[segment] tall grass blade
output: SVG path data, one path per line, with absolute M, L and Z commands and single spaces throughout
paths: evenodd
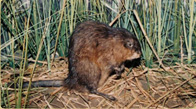
M 162 4 L 161 6 L 162 2 L 161 1 L 163 0 L 159 0 L 157 1 L 158 3 L 157 9 L 158 17 L 158 48 L 157 46 L 158 55 L 162 54 L 161 53 L 161 19 L 162 21 L 161 17 L 162 19 L 161 10 L 162 12 L 161 8 Z
M 191 56 L 192 58 L 192 36 L 194 28 L 193 25 L 194 24 L 193 19 L 193 17 L 194 13 L 193 15 L 194 7 L 194 0 L 190 0 L 189 2 L 190 12 L 190 16 L 189 29 L 189 34 L 188 39 L 189 37 L 188 42 L 189 42 L 188 47 L 188 64 L 190 64 L 192 60 Z

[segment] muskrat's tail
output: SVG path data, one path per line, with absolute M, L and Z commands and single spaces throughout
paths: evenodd
M 34 81 L 31 83 L 31 87 L 58 87 L 65 86 L 63 84 L 63 80 L 41 80 L 37 81 Z M 30 82 L 23 82 L 22 88 L 23 87 L 24 88 L 28 87 L 29 83 Z M 16 87 L 15 86 L 14 84 L 11 84 L 10 87 L 12 88 Z M 16 86 L 17 89 L 19 86 L 17 83 Z

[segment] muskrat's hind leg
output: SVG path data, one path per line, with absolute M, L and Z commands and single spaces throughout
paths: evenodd
M 116 98 L 110 95 L 105 94 L 97 91 L 96 89 L 92 89 L 91 91 L 90 89 L 90 93 L 98 95 L 104 97 L 104 98 L 112 101 L 116 101 Z

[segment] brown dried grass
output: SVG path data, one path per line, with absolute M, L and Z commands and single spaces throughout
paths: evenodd
M 28 107 L 45 108 L 43 107 L 52 108 L 60 108 L 64 107 L 69 108 L 90 108 L 94 107 L 99 108 L 143 108 L 179 108 L 185 107 L 187 108 L 195 106 L 196 88 L 195 89 L 196 83 L 195 77 L 196 75 L 196 64 L 188 65 L 184 65 L 178 63 L 177 62 L 175 66 L 167 67 L 168 71 L 158 68 L 147 68 L 142 65 L 138 67 L 133 69 L 131 73 L 128 73 L 130 69 L 126 69 L 121 78 L 117 80 L 115 79 L 115 75 L 109 78 L 107 82 L 101 87 L 98 90 L 104 93 L 115 96 L 119 100 L 115 102 L 109 101 L 97 95 L 91 94 L 80 93 L 76 91 L 72 91 L 62 88 L 33 88 L 31 89 Z M 47 71 L 47 65 L 37 66 L 33 79 L 33 81 L 42 80 L 57 79 L 61 79 L 66 78 L 68 71 L 68 66 L 66 60 L 57 59 L 53 64 L 51 71 Z M 13 70 L 10 68 L 5 69 L 7 70 L 3 70 L 3 74 L 2 82 L 5 83 L 12 81 L 11 78 Z M 31 69 L 30 65 L 26 71 L 24 79 L 28 81 L 29 79 L 29 73 L 28 73 Z M 14 93 L 9 94 L 10 100 L 12 105 L 15 105 L 14 99 Z M 25 94 L 25 89 L 23 93 Z

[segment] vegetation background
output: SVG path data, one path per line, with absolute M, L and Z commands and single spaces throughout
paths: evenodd
M 51 64 L 56 57 L 66 57 L 68 54 L 69 38 L 74 30 L 78 23 L 88 20 L 93 20 L 109 24 L 113 27 L 125 28 L 136 35 L 140 42 L 142 49 L 142 64 L 149 68 L 156 68 L 162 66 L 173 66 L 177 63 L 189 65 L 196 64 L 196 0 L 1 0 L 0 5 L 1 10 L 0 11 L 1 16 L 0 26 L 1 24 L 0 31 L 1 36 L 0 43 L 0 52 L 1 56 L 0 59 L 1 69 L 6 69 L 8 65 L 13 69 L 20 69 L 20 76 L 16 77 L 14 75 L 14 81 L 19 80 L 20 85 L 22 84 L 24 72 L 29 63 L 33 63 L 32 77 L 37 64 L 40 65 L 39 61 L 47 61 L 47 65 L 49 72 L 51 69 Z M 18 96 L 16 107 L 21 107 L 21 97 L 22 89 L 15 91 L 15 93 L 19 93 L 19 98 Z M 2 102 L 1 105 L 9 106 L 7 102 Z M 1 96 L 2 101 L 7 101 L 5 97 Z M 29 98 L 27 93 L 26 100 Z M 6 93 L 5 89 L 2 93 Z

